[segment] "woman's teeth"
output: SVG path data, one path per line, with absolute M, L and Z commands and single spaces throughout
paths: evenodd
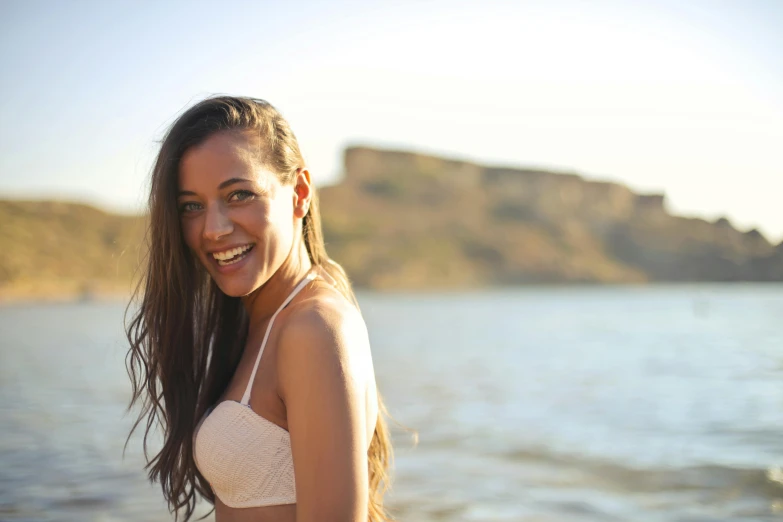
M 236 263 L 245 257 L 249 251 L 255 245 L 249 244 L 244 246 L 221 252 L 213 253 L 212 255 L 216 260 L 219 266 L 225 266 Z

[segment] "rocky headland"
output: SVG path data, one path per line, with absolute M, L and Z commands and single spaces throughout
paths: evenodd
M 673 215 L 667 211 L 664 194 L 637 194 L 621 184 L 588 180 L 576 174 L 489 166 L 409 152 L 351 146 L 345 151 L 344 178 L 338 183 L 318 190 L 328 253 L 345 267 L 355 285 L 361 288 L 423 290 L 534 284 L 783 281 L 783 243 L 774 246 L 758 230 L 739 231 L 725 218 L 714 221 Z M 141 259 L 146 217 L 113 214 L 79 203 L 3 200 L 0 205 L 0 299 L 86 297 L 130 292 L 133 277 Z

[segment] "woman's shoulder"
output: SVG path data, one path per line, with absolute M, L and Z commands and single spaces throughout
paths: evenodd
M 332 393 L 336 397 L 346 392 L 355 397 L 362 396 L 373 381 L 372 359 L 366 326 L 359 310 L 335 289 L 320 288 L 307 297 L 292 304 L 281 328 L 277 349 L 277 369 L 281 387 L 281 396 L 285 399 L 295 390 L 308 383 L 317 387 L 324 393 Z
M 320 284 L 308 296 L 291 304 L 281 327 L 279 341 L 280 349 L 286 351 L 305 352 L 318 349 L 331 351 L 338 357 L 355 357 L 370 347 L 366 325 L 359 309 L 335 288 L 327 284 Z
M 335 287 L 325 282 L 319 282 L 308 296 L 289 305 L 284 327 L 285 330 L 297 330 L 314 334 L 325 333 L 332 330 L 359 329 L 366 333 L 366 325 L 358 308 L 350 301 Z

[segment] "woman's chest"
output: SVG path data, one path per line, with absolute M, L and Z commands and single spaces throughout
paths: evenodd
M 271 335 L 261 357 L 254 377 L 253 370 L 258 354 L 258 347 L 261 341 L 249 340 L 237 367 L 218 403 L 227 400 L 240 402 L 244 395 L 249 389 L 250 393 L 249 405 L 256 413 L 282 427 L 287 430 L 286 411 L 285 406 L 278 392 L 277 352 L 276 339 Z

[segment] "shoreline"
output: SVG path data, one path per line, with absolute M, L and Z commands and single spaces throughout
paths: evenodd
M 113 302 L 123 300 L 129 301 L 133 293 L 130 283 L 124 282 L 97 281 L 88 283 L 77 281 L 61 283 L 42 282 L 0 286 L 0 306 L 12 304 L 72 303 L 83 302 Z
M 572 282 L 486 286 L 466 286 L 415 288 L 401 287 L 396 289 L 364 287 L 355 286 L 354 291 L 359 294 L 366 293 L 393 296 L 397 295 L 464 294 L 518 290 L 540 291 L 545 290 L 595 290 L 622 289 L 632 291 L 642 289 L 656 290 L 670 288 L 691 288 L 695 290 L 718 287 L 727 288 L 756 287 L 762 289 L 771 289 L 783 287 L 783 282 L 779 281 L 680 281 L 676 282 L 616 283 L 576 283 Z M 66 304 L 112 302 L 130 302 L 133 293 L 128 285 L 101 284 L 88 286 L 82 285 L 63 285 L 56 289 L 39 286 L 33 287 L 28 286 L 7 288 L 0 287 L 0 306 L 38 304 Z

